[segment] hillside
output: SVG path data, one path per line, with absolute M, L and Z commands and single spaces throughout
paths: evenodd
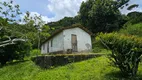
M 103 56 L 101 57 L 95 58 L 88 60 L 74 63 L 63 66 L 57 67 L 56 68 L 52 67 L 52 69 L 50 69 L 44 70 L 35 65 L 32 61 L 28 61 L 16 63 L 14 64 L 10 64 L 4 67 L 0 68 L 0 80 L 115 80 L 113 79 L 117 80 L 120 79 L 119 69 L 114 67 L 110 66 L 109 62 L 111 62 L 105 57 L 107 56 Z M 141 63 L 139 68 L 138 75 L 141 76 L 142 76 L 142 63 Z

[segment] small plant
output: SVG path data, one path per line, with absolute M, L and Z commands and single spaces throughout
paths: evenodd
M 99 42 L 103 44 L 103 47 L 104 45 L 107 49 L 111 50 L 112 53 L 110 58 L 112 58 L 110 59 L 114 62 L 115 66 L 119 67 L 120 71 L 121 69 L 122 74 L 125 74 L 122 76 L 129 77 L 135 77 L 138 70 L 138 66 L 140 61 L 140 59 L 142 52 L 142 38 L 139 38 L 134 36 L 124 35 L 116 33 L 114 33 L 102 34 L 102 33 L 95 39 Z
M 30 56 L 34 56 L 42 54 L 41 53 L 41 51 L 37 49 L 33 49 L 32 51 L 31 49 Z

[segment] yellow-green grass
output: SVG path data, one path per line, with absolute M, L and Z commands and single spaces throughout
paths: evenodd
M 110 61 L 109 60 L 106 56 L 102 56 L 102 57 L 95 58 L 84 61 L 68 64 L 64 66 L 54 67 L 56 68 L 52 67 L 51 69 L 44 70 L 34 64 L 33 62 L 29 60 L 30 61 L 21 62 L 13 64 L 10 64 L 1 68 L 0 69 L 0 80 L 119 80 L 119 79 L 121 80 L 122 78 L 119 73 L 119 69 L 110 65 Z M 142 62 L 139 67 L 138 76 L 138 77 L 142 77 Z

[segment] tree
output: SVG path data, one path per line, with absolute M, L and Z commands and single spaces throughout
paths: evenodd
M 124 5 L 128 3 L 129 0 L 114 0 L 116 1 L 112 0 L 87 0 L 86 2 L 82 2 L 79 13 L 79 15 L 81 19 L 82 24 L 88 28 L 90 30 L 95 33 L 100 32 L 110 32 L 116 30 L 117 30 L 122 26 L 118 26 L 120 25 L 123 24 L 118 21 L 120 21 L 124 18 L 122 17 L 120 12 L 119 9 L 120 8 L 124 7 Z
M 51 27 L 51 32 L 52 30 L 51 34 L 53 32 L 52 28 L 54 28 L 54 30 L 64 27 L 67 27 L 77 23 L 80 23 L 80 17 L 78 15 L 74 17 L 65 17 L 62 19 L 56 22 L 52 22 L 48 23 L 49 27 Z
M 135 12 L 131 12 L 127 14 L 127 17 L 128 19 L 127 19 L 127 22 L 123 25 L 123 28 L 127 28 L 128 27 L 130 29 L 133 28 L 132 30 L 134 31 L 134 29 L 135 27 L 133 25 L 135 24 L 141 23 L 142 20 L 142 12 L 136 12 L 136 11 Z M 138 26 L 136 27 L 137 28 Z M 137 32 L 135 31 L 135 32 Z M 132 27 L 133 26 L 133 27 Z M 130 27 L 131 27 L 131 28 Z M 133 27 L 134 27 L 134 28 Z
M 40 48 L 40 43 L 44 41 L 50 36 L 49 31 L 51 30 L 48 25 L 47 26 L 45 21 L 43 21 L 43 20 L 41 16 L 42 15 L 36 15 L 36 14 L 33 16 L 31 16 L 30 12 L 27 11 L 25 17 L 24 15 L 24 19 L 22 21 L 24 28 L 25 32 L 24 33 L 26 38 L 32 43 L 32 47 L 35 48 Z
M 19 5 L 17 5 L 13 4 L 13 1 L 7 2 L 3 1 L 5 2 L 0 1 L 0 16 L 1 14 L 0 19 L 0 64 L 2 65 L 6 64 L 6 62 L 14 60 L 23 60 L 24 58 L 28 53 L 30 49 L 30 44 L 24 37 L 23 39 L 23 34 L 22 36 L 19 29 L 18 31 L 18 27 L 16 22 L 19 22 L 16 19 L 16 15 L 17 17 L 20 13 L 21 14 L 19 7 Z
M 128 10 L 132 10 L 134 8 L 140 6 L 137 4 L 132 4 L 134 5 L 130 5 L 127 9 Z
M 9 26 L 9 22 L 12 23 L 16 22 L 15 17 L 20 14 L 21 14 L 19 7 L 19 5 L 14 5 L 12 0 L 8 2 L 3 1 L 5 2 L 1 1 L 0 4 L 0 16 L 1 14 L 0 19 L 0 31 L 3 31 L 0 36 L 2 37 L 0 38 L 1 40 L 3 36 L 6 37 L 9 39 L 5 41 L 1 41 L 0 44 L 1 42 L 0 46 L 4 46 L 12 44 L 14 44 L 14 42 L 12 41 L 16 41 L 16 40 L 13 40 L 11 38 L 9 35 L 5 36 L 4 35 L 4 33 L 6 33 L 6 30 L 8 33 L 9 31 L 7 31 L 8 30 L 8 27 L 6 26 Z M 25 41 L 22 39 L 17 39 L 17 40 L 18 41 L 23 40 L 21 41 Z M 3 35 L 2 34 L 3 32 Z

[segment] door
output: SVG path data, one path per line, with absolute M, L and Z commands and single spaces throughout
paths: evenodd
M 77 52 L 77 37 L 74 33 L 73 35 L 72 33 L 71 38 L 72 50 L 73 52 Z
M 47 44 L 47 53 L 49 53 L 49 41 Z

